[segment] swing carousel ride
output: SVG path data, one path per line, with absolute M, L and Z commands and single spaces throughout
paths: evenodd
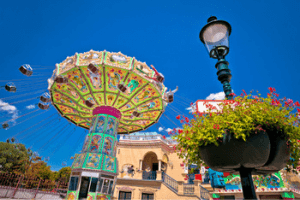
M 52 75 L 48 80 L 48 89 L 49 93 L 44 91 L 43 95 L 39 97 L 38 109 L 49 111 L 51 106 L 54 106 L 61 116 L 77 126 L 89 130 L 84 141 L 82 151 L 75 156 L 72 166 L 72 172 L 67 197 L 68 199 L 87 198 L 96 198 L 110 199 L 116 181 L 117 171 L 116 149 L 117 139 L 117 134 L 128 134 L 139 131 L 142 131 L 157 123 L 164 112 L 167 105 L 173 102 L 174 98 L 174 94 L 178 89 L 168 91 L 164 84 L 164 76 L 160 73 L 151 64 L 151 68 L 145 63 L 139 61 L 132 57 L 125 56 L 121 53 L 113 53 L 105 51 L 100 52 L 91 50 L 85 53 L 76 53 L 74 56 L 68 57 L 62 62 L 56 65 Z M 22 65 L 19 69 L 20 72 L 28 77 L 33 76 L 33 69 L 28 65 Z M 97 179 L 96 184 L 93 184 L 94 189 L 90 189 L 88 193 L 84 193 L 79 185 L 86 185 L 87 182 L 94 181 Z M 18 89 L 12 81 L 3 86 L 9 92 L 18 92 Z M 9 120 L 1 124 L 3 129 L 10 129 Z M 62 133 L 67 127 L 67 125 L 57 133 Z M 23 137 L 32 135 L 30 133 Z M 53 155 L 55 149 L 49 156 Z

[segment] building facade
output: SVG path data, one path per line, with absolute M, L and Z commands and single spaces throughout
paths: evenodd
M 141 132 L 128 135 L 121 135 L 118 143 L 116 156 L 118 161 L 118 171 L 117 179 L 112 199 L 153 199 L 157 200 L 174 199 L 217 199 L 243 199 L 243 195 L 239 175 L 230 174 L 225 174 L 217 177 L 209 176 L 207 168 L 205 171 L 206 175 L 202 175 L 201 180 L 196 180 L 194 175 L 191 171 L 191 166 L 187 166 L 183 164 L 183 159 L 179 158 L 174 149 L 176 142 L 170 138 L 165 138 L 161 135 L 154 132 Z M 256 188 L 256 192 L 258 199 L 296 199 L 300 198 L 300 192 L 298 189 L 300 185 L 300 180 L 298 176 L 286 173 L 284 169 L 277 173 L 263 177 L 259 176 L 253 176 L 254 183 Z M 223 183 L 222 187 L 217 188 L 217 182 Z M 199 173 L 199 170 L 194 170 L 194 173 Z M 199 179 L 200 175 L 195 175 Z

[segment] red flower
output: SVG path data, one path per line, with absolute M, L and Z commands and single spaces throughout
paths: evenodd
M 241 93 L 240 96 L 243 96 L 243 93 Z
M 182 120 L 179 122 L 184 123 L 184 121 Z
M 297 112 L 300 113 L 300 109 L 298 108 L 297 107 Z
M 178 121 L 180 119 L 180 115 L 179 114 L 176 118 Z
M 166 136 L 163 136 L 164 139 L 166 139 Z
M 219 129 L 219 125 L 218 124 L 214 124 L 213 128 L 215 129 Z
M 185 120 L 188 124 L 189 120 L 187 117 L 186 118 L 185 116 Z
M 268 89 L 269 89 L 271 93 L 275 92 L 277 90 L 274 88 L 269 87 Z
M 241 90 L 243 91 L 246 96 L 248 94 L 244 91 L 246 90 Z
M 300 107 L 300 105 L 298 101 L 297 100 L 294 104 L 294 106 Z
M 229 96 L 236 96 L 236 94 L 234 93 L 230 93 Z
M 183 133 L 183 131 L 184 130 L 180 129 L 178 131 L 179 134 Z

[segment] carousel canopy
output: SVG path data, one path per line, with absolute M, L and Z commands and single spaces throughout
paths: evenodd
M 113 53 L 104 51 L 100 52 L 91 50 L 90 52 L 82 53 L 69 57 L 61 63 L 56 65 L 53 75 L 48 81 L 50 94 L 53 104 L 62 116 L 78 126 L 89 129 L 91 125 L 94 108 L 101 106 L 110 106 L 119 110 L 122 116 L 119 123 L 118 134 L 124 134 L 144 130 L 157 122 L 164 111 L 164 107 L 163 96 L 166 89 L 164 85 L 160 82 L 155 80 L 156 73 L 150 67 L 134 58 L 126 56 L 121 53 Z

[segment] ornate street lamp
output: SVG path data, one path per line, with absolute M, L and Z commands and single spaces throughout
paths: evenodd
M 228 67 L 229 63 L 225 60 L 225 56 L 229 53 L 229 37 L 231 33 L 231 27 L 229 23 L 225 21 L 221 20 L 217 20 L 217 19 L 214 15 L 207 19 L 207 23 L 200 32 L 199 37 L 201 41 L 205 46 L 211 58 L 218 59 L 218 61 L 215 66 L 217 69 L 218 80 L 223 84 L 223 89 L 227 99 L 231 100 L 233 99 L 231 86 L 230 85 L 230 81 L 232 76 Z M 257 199 L 253 182 L 251 174 L 252 169 L 248 169 L 243 167 L 239 171 L 240 173 L 243 191 L 244 199 Z M 202 151 L 205 152 L 205 150 Z
M 231 27 L 229 23 L 225 21 L 221 20 L 217 20 L 217 19 L 214 15 L 207 19 L 207 23 L 200 32 L 199 36 L 201 41 L 205 46 L 211 58 L 218 59 L 218 61 L 215 66 L 217 69 L 218 80 L 223 84 L 223 89 L 227 99 L 232 100 L 233 98 L 231 94 L 232 90 L 230 85 L 230 81 L 232 76 L 228 67 L 229 63 L 225 60 L 225 56 L 229 53 L 229 37 L 231 33 Z

